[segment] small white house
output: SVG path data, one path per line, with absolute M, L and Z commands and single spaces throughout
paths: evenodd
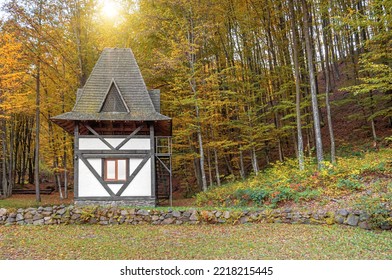
M 171 135 L 172 127 L 170 118 L 160 114 L 160 97 L 159 90 L 148 91 L 145 84 L 131 49 L 106 48 L 102 53 L 84 87 L 77 92 L 76 103 L 72 111 L 52 118 L 51 120 L 70 133 L 74 134 L 74 198 L 76 204 L 121 204 L 154 206 L 158 203 L 158 199 L 171 199 Z

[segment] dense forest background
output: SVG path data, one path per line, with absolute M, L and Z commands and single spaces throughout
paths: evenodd
M 72 183 L 73 153 L 73 138 L 51 122 L 50 117 L 72 109 L 78 88 L 83 86 L 102 50 L 106 47 L 132 48 L 148 87 L 160 89 L 162 94 L 162 113 L 173 118 L 173 162 L 175 186 L 185 194 L 189 194 L 257 173 L 270 163 L 290 157 L 298 157 L 298 168 L 304 168 L 304 157 L 314 157 L 321 170 L 325 161 L 336 162 L 336 154 L 340 147 L 355 146 L 361 138 L 374 147 L 379 145 L 383 137 L 392 135 L 392 0 L 282 0 L 278 1 L 266 0 L 121 0 L 115 1 L 79 0 L 1 0 L 0 27 L 0 55 L 1 195 L 10 196 L 14 187 L 54 180 L 61 196 L 67 195 L 63 188 Z

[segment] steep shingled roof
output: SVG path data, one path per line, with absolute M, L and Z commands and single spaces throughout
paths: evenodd
M 102 53 L 83 88 L 78 91 L 78 97 L 75 105 L 72 111 L 53 117 L 53 121 L 63 127 L 64 121 L 74 121 L 78 120 L 83 121 L 93 120 L 104 121 L 171 121 L 169 117 L 162 115 L 156 111 L 143 79 L 141 73 L 131 49 L 111 48 L 105 48 Z M 101 112 L 102 105 L 113 82 L 114 81 L 125 103 L 130 112 Z

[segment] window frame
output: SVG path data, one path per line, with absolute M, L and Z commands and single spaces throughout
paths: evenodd
M 105 158 L 104 157 L 102 167 L 103 165 L 103 178 L 105 182 L 117 183 L 116 182 L 122 183 L 126 182 L 126 181 L 129 176 L 129 160 L 126 158 Z M 119 172 L 118 165 L 119 167 L 118 161 L 121 161 L 119 160 L 124 160 L 125 162 L 125 179 L 119 179 Z M 115 172 L 115 177 L 114 179 L 110 178 L 108 178 L 108 165 L 107 167 L 109 161 L 114 161 L 115 163 L 115 169 L 114 174 Z

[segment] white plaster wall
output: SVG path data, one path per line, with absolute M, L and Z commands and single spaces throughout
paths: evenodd
M 150 150 L 150 139 L 148 138 L 132 138 L 123 146 L 122 146 L 120 150 Z
M 87 196 L 104 197 L 109 196 L 109 195 L 104 188 L 91 172 L 81 159 L 78 160 L 79 168 L 79 172 L 78 176 L 79 182 L 79 197 L 89 197 Z M 90 164 L 101 177 L 102 173 L 102 159 L 87 159 Z
M 101 184 L 90 171 L 80 158 L 79 161 L 79 197 L 110 197 L 110 196 Z M 128 186 L 121 196 L 151 196 L 151 160 L 149 159 L 133 180 Z M 90 164 L 101 177 L 102 175 L 102 159 L 87 159 Z M 140 158 L 131 158 L 129 161 L 129 174 L 130 176 L 142 161 Z M 123 183 L 118 184 L 110 183 L 107 185 L 115 193 L 117 193 L 123 185 Z
M 109 187 L 113 192 L 115 194 L 118 192 L 123 185 L 123 183 L 119 183 L 121 184 L 108 184 Z
M 110 150 L 110 148 L 98 138 L 79 138 L 79 150 Z
M 108 146 L 98 138 L 79 138 L 79 150 L 111 150 Z M 127 143 L 122 146 L 120 150 L 150 150 L 150 138 L 131 138 Z M 126 138 L 103 138 L 108 142 L 115 148 Z
M 128 186 L 126 190 L 122 193 L 122 196 L 150 196 L 151 194 L 151 159 L 149 159 L 133 180 Z M 130 159 L 129 165 L 130 171 L 130 176 L 134 170 L 135 170 L 142 160 L 143 159 Z

